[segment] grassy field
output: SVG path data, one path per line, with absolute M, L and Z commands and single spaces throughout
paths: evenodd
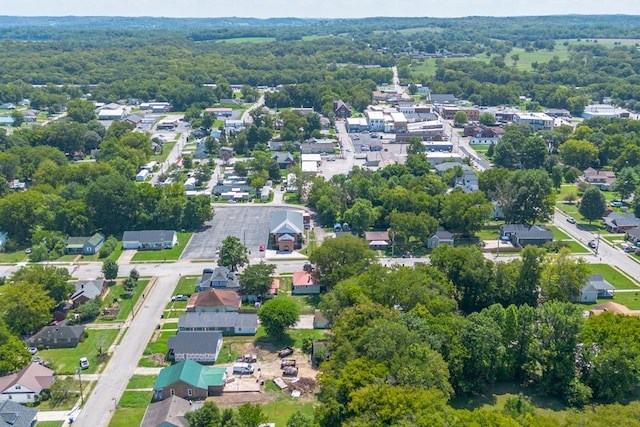
M 65 421 L 39 421 L 41 422 L 37 422 L 36 426 L 39 427 L 62 427 L 64 422 Z
M 275 423 L 276 426 L 285 426 L 288 420 L 296 411 L 300 410 L 305 415 L 313 419 L 314 411 L 314 402 L 307 402 L 303 403 L 298 399 L 293 398 L 287 395 L 283 395 L 277 399 L 262 406 L 263 413 L 264 413 L 270 423 Z M 274 391 L 273 393 L 283 393 Z
M 278 348 L 286 346 L 291 346 L 301 348 L 304 340 L 310 338 L 316 340 L 325 338 L 327 331 L 315 329 L 289 329 L 285 334 L 285 336 L 279 339 L 275 339 L 267 336 L 263 327 L 259 327 L 255 339 L 256 345 L 271 344 Z
M 131 312 L 133 306 L 135 305 L 148 284 L 148 280 L 144 280 L 140 279 L 136 287 L 133 291 L 132 297 L 130 299 L 128 294 L 123 288 L 122 284 L 116 284 L 109 287 L 109 291 L 103 301 L 103 307 L 108 307 L 117 299 L 120 304 L 120 310 L 114 321 L 125 321 Z M 97 322 L 102 322 L 106 320 L 99 318 Z
M 125 427 L 137 425 L 140 425 L 145 413 L 147 405 L 151 402 L 152 392 L 125 391 L 118 403 L 118 406 L 112 419 L 109 425 L 111 427 Z
M 163 354 L 167 354 L 168 350 L 167 345 L 169 337 L 175 335 L 175 331 L 161 331 L 158 333 L 154 334 L 153 338 L 147 345 L 143 353 L 145 355 L 149 355 L 159 353 Z
M 22 250 L 18 250 L 14 252 L 0 252 L 0 263 L 9 263 L 13 264 L 21 262 L 27 261 L 28 255 Z
M 38 403 L 36 407 L 39 411 L 48 411 L 57 410 L 55 411 L 71 410 L 80 399 L 80 385 L 77 375 L 73 376 L 74 381 L 68 391 L 68 397 L 59 403 L 54 405 L 51 399 Z M 88 381 L 83 378 L 82 385 L 83 393 L 85 397 L 90 395 L 91 391 L 97 383 L 96 381 Z
M 158 376 L 152 375 L 133 375 L 130 379 L 126 389 L 130 390 L 135 389 L 152 388 Z
M 320 295 L 291 295 L 292 281 L 292 277 L 285 277 L 279 276 L 280 286 L 278 294 L 278 298 L 285 298 L 293 300 L 297 305 L 301 314 L 313 314 L 320 301 Z
M 165 250 L 161 250 L 139 251 L 133 256 L 132 261 L 173 261 L 178 260 L 180 256 L 190 239 L 193 233 L 191 232 L 178 232 L 178 240 L 179 244 L 170 249 Z
M 195 292 L 195 286 L 197 279 L 201 276 L 181 276 L 181 277 L 172 295 L 185 294 L 191 294 Z
M 640 288 L 638 292 L 626 292 L 622 293 L 620 292 L 616 293 L 613 300 L 617 303 L 621 304 L 632 310 L 640 310 Z M 602 299 L 597 301 L 599 303 L 606 302 Z
M 175 140 L 171 140 L 163 143 L 163 149 L 161 154 L 156 155 L 152 155 L 149 157 L 149 161 L 151 161 L 164 162 L 172 150 L 176 143 L 176 141 Z
M 556 227 L 552 226 L 550 226 L 546 228 L 552 231 L 554 236 L 554 240 L 572 240 L 571 237 Z
M 81 357 L 87 357 L 90 364 L 89 368 L 81 372 L 91 374 L 99 371 L 98 353 L 101 346 L 103 353 L 105 353 L 116 337 L 120 329 L 107 329 L 105 330 L 87 330 L 88 337 L 75 348 L 43 350 L 38 352 L 38 356 L 51 363 L 51 368 L 58 374 L 64 374 L 71 375 L 75 374 Z
M 607 264 L 588 264 L 592 274 L 601 274 L 605 280 L 606 280 L 618 289 L 638 289 L 640 292 L 640 285 L 630 279 L 624 274 L 617 269 Z

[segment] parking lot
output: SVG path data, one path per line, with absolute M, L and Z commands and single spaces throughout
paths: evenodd
M 181 259 L 193 260 L 198 259 L 210 259 L 217 258 L 216 250 L 219 250 L 223 240 L 228 236 L 232 235 L 238 237 L 251 253 L 250 257 L 259 257 L 259 245 L 267 245 L 271 222 L 271 217 L 274 212 L 288 208 L 273 206 L 238 204 L 236 205 L 214 205 L 215 215 L 213 219 L 205 224 L 205 229 L 195 232 L 182 254 Z

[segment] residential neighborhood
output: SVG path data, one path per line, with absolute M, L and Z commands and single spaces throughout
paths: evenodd
M 217 414 L 233 425 L 437 425 L 454 420 L 462 425 L 531 423 L 632 425 L 640 348 L 634 340 L 640 308 L 640 188 L 638 58 L 634 16 L 580 17 L 468 18 L 473 23 L 421 18 L 374 18 L 322 21 L 216 20 L 139 18 L 135 26 L 125 18 L 76 20 L 0 17 L 9 63 L 0 65 L 0 350 L 0 423 L 14 426 L 185 426 Z

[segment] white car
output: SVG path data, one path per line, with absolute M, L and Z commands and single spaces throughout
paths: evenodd
M 567 217 L 566 221 L 572 224 L 575 224 L 576 222 L 576 220 L 572 217 Z
M 84 369 L 88 369 L 90 365 L 88 359 L 85 357 L 81 357 L 79 361 L 80 368 L 84 370 Z

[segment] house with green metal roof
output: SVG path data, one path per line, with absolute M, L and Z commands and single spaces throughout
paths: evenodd
M 96 233 L 92 236 L 78 237 L 68 237 L 65 252 L 68 254 L 81 255 L 93 255 L 97 253 L 105 241 L 105 236 L 100 233 Z
M 166 399 L 172 396 L 176 396 L 188 399 L 205 399 L 209 396 L 221 394 L 226 382 L 226 369 L 221 367 L 212 367 L 204 366 L 190 359 L 186 359 L 174 365 L 162 369 L 154 386 L 154 400 L 158 401 Z

